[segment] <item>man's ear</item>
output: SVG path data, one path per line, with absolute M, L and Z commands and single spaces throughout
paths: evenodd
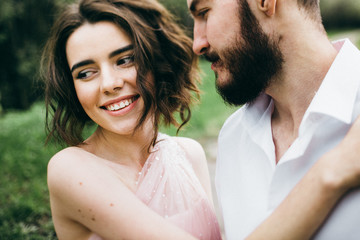
M 264 12 L 266 15 L 270 17 L 274 15 L 275 13 L 276 6 L 277 0 L 257 0 L 257 5 L 260 11 Z

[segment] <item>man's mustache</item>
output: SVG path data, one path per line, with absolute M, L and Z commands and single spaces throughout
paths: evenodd
M 211 62 L 215 62 L 219 60 L 220 59 L 219 55 L 215 52 L 207 52 L 209 53 L 205 53 L 204 56 L 207 61 Z

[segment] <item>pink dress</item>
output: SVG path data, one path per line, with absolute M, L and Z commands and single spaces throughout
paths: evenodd
M 158 141 L 144 165 L 137 182 L 138 187 L 135 194 L 142 201 L 153 210 L 170 222 L 188 232 L 198 239 L 209 240 L 216 240 L 221 239 L 221 235 L 219 225 L 213 208 L 209 202 L 208 198 L 189 161 L 184 150 L 170 137 L 164 134 L 159 134 Z M 94 233 L 89 240 L 98 240 L 102 239 Z
M 137 197 L 143 201 L 149 207 L 169 221 L 188 232 L 198 239 L 211 240 L 221 239 L 219 225 L 213 208 L 209 202 L 208 198 L 189 161 L 184 150 L 171 138 L 164 134 L 159 134 L 158 138 L 159 142 L 155 145 L 154 150 L 150 155 L 142 169 L 138 181 L 138 188 L 136 192 Z

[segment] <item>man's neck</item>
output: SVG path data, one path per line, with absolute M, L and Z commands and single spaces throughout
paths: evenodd
M 275 78 L 265 92 L 274 99 L 274 111 L 272 117 L 272 124 L 273 138 L 276 150 L 276 159 L 278 161 L 298 136 L 298 130 L 305 113 L 335 58 L 337 53 L 328 40 L 326 36 L 321 36 L 313 35 L 313 38 L 309 37 L 305 42 L 295 38 L 284 39 L 284 43 L 281 45 L 285 62 L 281 73 L 275 77 Z

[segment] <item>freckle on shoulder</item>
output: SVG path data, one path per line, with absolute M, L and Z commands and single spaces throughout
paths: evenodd
M 72 187 L 78 187 L 83 188 L 87 186 L 85 182 L 86 178 L 86 174 L 88 171 L 87 165 L 87 161 L 84 161 L 86 152 L 76 147 L 70 147 L 62 150 L 55 154 L 50 160 L 48 164 L 47 177 L 48 187 L 50 192 L 54 195 L 65 194 Z

